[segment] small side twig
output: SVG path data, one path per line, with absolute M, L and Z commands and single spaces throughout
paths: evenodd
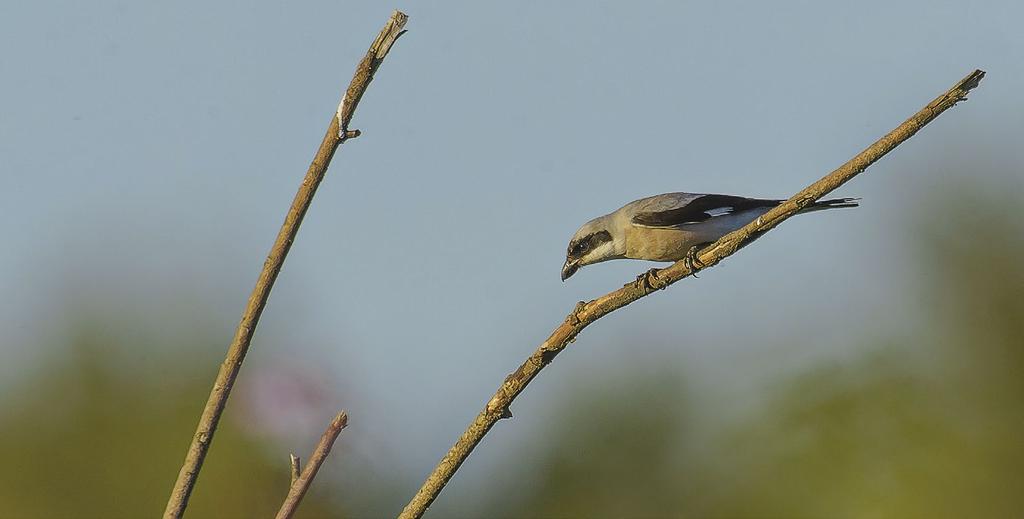
M 294 484 L 297 479 L 299 478 L 301 469 L 301 461 L 299 457 L 293 454 L 290 454 L 290 484 Z
M 909 138 L 943 112 L 966 98 L 969 91 L 976 87 L 984 76 L 984 71 L 976 70 L 930 103 L 921 110 L 843 165 L 744 227 L 725 236 L 696 254 L 696 262 L 683 260 L 663 269 L 652 271 L 651 276 L 641 276 L 646 282 L 637 281 L 589 302 L 578 304 L 572 312 L 517 370 L 508 376 L 487 404 L 443 458 L 399 516 L 399 519 L 420 518 L 461 465 L 492 427 L 501 419 L 511 416 L 509 407 L 513 401 L 554 357 L 568 346 L 584 328 L 600 318 L 637 300 L 693 274 L 694 264 L 707 268 L 715 265 L 801 210 L 851 179 Z
M 257 325 L 271 291 L 304 217 L 338 147 L 347 140 L 359 135 L 359 130 L 349 130 L 348 126 L 356 108 L 379 66 L 400 34 L 408 18 L 401 12 L 395 10 L 359 64 L 337 111 L 332 117 L 326 133 L 286 215 L 285 220 L 270 251 L 243 313 L 216 379 L 163 514 L 165 519 L 177 519 L 183 515 L 227 401 L 248 350 Z
M 299 458 L 291 455 L 292 475 L 292 481 L 287 495 L 275 519 L 287 519 L 293 515 L 316 475 L 320 467 L 330 452 L 336 439 L 348 423 L 347 414 L 343 411 L 338 414 L 325 431 L 300 474 L 298 472 Z

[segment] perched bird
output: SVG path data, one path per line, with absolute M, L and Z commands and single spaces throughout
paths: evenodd
M 563 281 L 575 274 L 580 267 L 609 260 L 626 258 L 656 261 L 677 261 L 689 257 L 701 245 L 708 244 L 756 219 L 784 201 L 714 194 L 698 194 L 677 192 L 663 194 L 636 200 L 609 214 L 590 220 L 577 231 L 569 243 L 561 276 Z M 799 214 L 832 208 L 857 207 L 857 198 L 839 198 L 815 202 Z

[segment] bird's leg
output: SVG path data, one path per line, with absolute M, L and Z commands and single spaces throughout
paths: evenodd
M 690 271 L 694 278 L 699 277 L 695 274 L 699 271 L 707 267 L 699 258 L 697 252 L 710 243 L 701 243 L 703 244 L 698 244 L 691 247 L 684 258 L 684 264 Z

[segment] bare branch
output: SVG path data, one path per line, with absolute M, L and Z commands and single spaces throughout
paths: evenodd
M 358 130 L 349 131 L 347 127 L 358 104 L 381 62 L 401 32 L 408 17 L 395 10 L 358 66 L 337 113 L 333 116 L 320 146 L 297 192 L 248 301 L 199 421 L 197 429 L 186 455 L 164 513 L 165 519 L 180 518 L 183 514 L 228 398 L 249 347 L 258 322 L 279 272 L 317 189 L 337 148 L 347 139 L 358 136 Z
M 287 496 L 275 519 L 287 519 L 293 515 L 324 461 L 329 454 L 335 441 L 342 431 L 348 424 L 347 414 L 343 411 L 338 414 L 325 431 L 310 457 L 304 469 L 298 477 L 294 478 L 298 465 L 298 458 L 292 454 L 293 479 Z
M 380 65 L 398 38 L 405 32 L 403 29 L 409 17 L 398 10 L 394 11 L 363 59 L 359 64 L 351 82 L 337 109 L 336 114 L 339 136 L 347 136 L 348 127 L 356 107 L 365 91 L 365 86 L 369 84 Z M 359 136 L 358 130 L 355 130 L 354 136 Z
M 663 269 L 650 271 L 622 288 L 588 302 L 581 302 L 523 364 L 509 376 L 454 445 L 443 458 L 399 516 L 403 519 L 420 518 L 461 465 L 492 427 L 502 418 L 511 416 L 509 406 L 537 374 L 585 328 L 596 320 L 657 290 L 665 288 L 694 272 L 685 260 Z M 723 237 L 697 254 L 698 263 L 705 268 L 717 264 L 799 211 L 845 183 L 909 138 L 943 112 L 965 98 L 970 90 L 976 87 L 984 76 L 984 71 L 976 70 L 896 128 L 836 170 L 806 188 L 746 226 Z

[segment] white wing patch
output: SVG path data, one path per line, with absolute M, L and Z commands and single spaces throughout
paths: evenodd
M 734 211 L 734 207 L 729 206 L 725 207 L 710 209 L 703 212 L 711 217 L 716 217 L 725 215 L 730 214 Z

